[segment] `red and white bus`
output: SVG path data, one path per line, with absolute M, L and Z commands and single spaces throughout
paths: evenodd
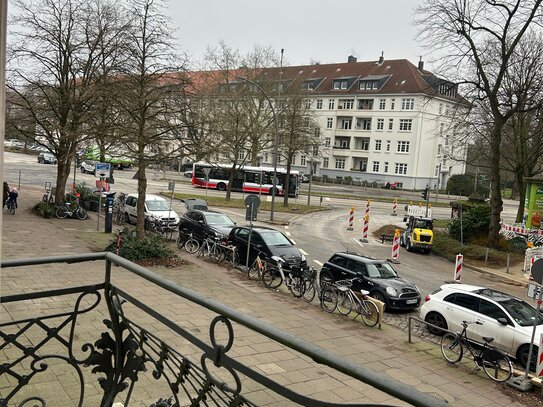
M 232 191 L 240 191 L 253 193 L 272 194 L 273 167 L 242 166 L 241 168 L 236 168 L 233 180 Z M 223 191 L 227 189 L 229 182 L 229 176 L 232 169 L 232 165 L 226 164 L 213 164 L 201 162 L 196 162 L 193 165 L 192 186 L 199 187 L 208 188 Z M 299 171 L 290 170 L 289 179 L 289 196 L 293 197 L 297 197 L 299 192 Z M 286 173 L 286 169 L 278 167 L 276 171 L 277 176 L 276 195 L 284 195 L 284 191 L 283 187 Z M 210 168 L 208 181 L 206 184 L 206 175 L 204 169 Z

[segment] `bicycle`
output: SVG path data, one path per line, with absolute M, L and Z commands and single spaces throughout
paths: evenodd
M 483 337 L 484 342 L 482 350 L 478 351 L 471 345 L 467 337 L 467 329 L 468 325 L 474 323 L 482 326 L 482 323 L 478 321 L 473 322 L 463 321 L 462 324 L 463 328 L 461 332 L 445 334 L 441 341 L 441 351 L 444 357 L 449 363 L 454 364 L 458 363 L 463 357 L 464 351 L 464 346 L 469 350 L 476 364 L 474 372 L 482 368 L 486 375 L 492 380 L 496 382 L 505 382 L 512 376 L 512 364 L 508 356 L 500 351 L 490 343 L 495 339 L 491 337 Z
M 194 238 L 192 233 L 190 233 L 187 239 L 183 242 L 180 241 L 181 235 L 179 238 L 178 236 L 177 244 L 179 248 L 183 247 L 189 254 L 193 254 L 197 253 L 200 247 L 200 242 L 198 239 Z M 182 246 L 179 245 L 182 244 Z
M 55 213 L 57 218 L 64 219 L 68 216 L 72 217 L 75 215 L 78 219 L 83 220 L 87 219 L 88 216 L 87 211 L 80 206 L 79 202 L 65 202 L 64 204 L 58 207 Z M 75 204 L 75 208 L 71 206 Z
M 113 219 L 115 223 L 119 225 L 123 225 L 125 222 L 125 208 L 126 196 L 124 193 L 120 193 L 119 197 L 114 201 L 113 210 Z
M 224 252 L 220 248 L 219 242 L 220 238 L 216 237 L 206 237 L 201 244 L 199 249 L 197 253 L 197 257 L 206 256 L 210 257 L 213 261 L 218 263 L 222 260 Z
M 219 243 L 219 247 L 223 252 L 223 259 L 229 261 L 234 268 L 238 266 L 240 263 L 239 258 L 239 254 L 235 245 L 228 244 L 228 242 L 226 241 L 222 241 Z
M 284 282 L 293 296 L 297 298 L 302 297 L 304 291 L 303 270 L 293 270 L 289 271 L 283 269 L 282 265 L 284 261 L 281 257 L 273 255 L 271 259 L 275 262 L 269 267 L 265 267 L 261 273 L 261 279 L 266 287 L 274 289 L 279 287 Z
M 145 229 L 160 236 L 166 240 L 171 242 L 175 228 L 170 227 L 170 225 L 164 223 L 160 218 L 153 217 L 149 217 L 145 219 Z
M 318 273 L 316 269 L 310 266 L 303 274 L 303 282 L 304 286 L 303 293 L 302 297 L 305 302 L 311 303 L 316 295 L 321 298 L 322 289 L 320 284 L 318 280 Z
M 6 202 L 6 208 L 8 213 L 12 215 L 14 215 L 16 211 L 16 206 L 14 201 L 10 198 L 8 198 Z
M 357 312 L 355 319 L 360 315 L 363 322 L 370 327 L 377 325 L 380 316 L 378 308 L 372 301 L 368 299 L 369 292 L 365 290 L 360 290 L 361 300 L 351 288 L 354 281 L 360 280 L 356 277 L 352 279 L 338 281 L 323 289 L 321 297 L 321 305 L 325 311 L 332 313 L 337 309 L 342 315 L 347 316 L 354 310 Z

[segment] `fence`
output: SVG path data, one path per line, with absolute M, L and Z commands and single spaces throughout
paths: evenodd
M 0 322 L 0 350 L 5 358 L 0 365 L 0 380 L 11 385 L 0 392 L 0 406 L 15 404 L 24 405 L 37 400 L 43 407 L 48 403 L 42 394 L 29 394 L 25 387 L 47 371 L 49 361 L 61 361 L 72 369 L 73 391 L 79 391 L 72 405 L 82 406 L 87 397 L 98 398 L 93 405 L 110 406 L 121 399 L 124 406 L 128 406 L 133 395 L 137 394 L 141 376 L 150 369 L 153 380 L 164 382 L 167 392 L 164 406 L 182 405 L 255 406 L 243 393 L 246 378 L 293 402 L 308 406 L 338 406 L 343 404 L 319 401 L 291 390 L 241 362 L 228 354 L 234 342 L 234 326 L 262 335 L 319 363 L 372 386 L 414 406 L 445 406 L 443 402 L 383 375 L 374 372 L 267 324 L 163 278 L 159 275 L 111 253 L 92 254 L 3 261 L 2 268 L 7 268 L 65 263 L 84 269 L 84 262 L 101 261 L 105 263 L 104 281 L 81 286 L 63 287 L 51 290 L 2 296 L 0 300 L 4 306 L 17 305 L 11 315 L 2 314 L 6 322 Z M 178 298 L 189 303 L 193 314 L 198 315 L 199 306 L 215 315 L 209 325 L 210 345 L 198 337 L 187 326 L 191 321 L 176 322 L 162 314 L 141 299 L 121 288 L 125 277 L 119 279 L 118 285 L 113 282 L 113 264 L 122 267 L 123 271 L 143 279 L 152 286 Z M 84 342 L 79 348 L 76 344 L 83 336 L 81 320 L 100 310 L 104 310 L 106 331 L 100 333 L 95 329 L 87 329 L 87 334 L 96 336 L 95 341 Z M 24 302 L 46 302 L 53 297 L 61 299 L 74 309 L 68 312 L 54 312 L 54 306 L 43 314 L 29 316 L 29 308 Z M 96 376 L 83 373 L 90 369 L 97 376 L 102 395 L 87 395 L 84 391 L 94 387 L 85 380 Z M 158 333 L 185 341 L 186 345 L 171 347 Z M 33 328 L 38 328 L 39 334 L 34 333 L 31 344 L 25 343 Z M 150 316 L 155 323 L 147 326 L 141 315 Z M 24 314 L 20 319 L 15 318 L 18 309 Z M 46 353 L 45 349 L 53 349 L 56 353 Z M 145 299 L 154 303 L 156 296 Z M 222 375 L 213 373 L 220 368 Z M 151 392 L 151 385 L 144 389 Z

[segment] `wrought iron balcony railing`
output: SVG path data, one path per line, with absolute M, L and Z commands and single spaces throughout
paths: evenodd
M 143 374 L 148 371 L 153 381 L 159 382 L 168 393 L 144 405 L 159 406 L 205 405 L 228 406 L 257 405 L 244 395 L 244 380 L 250 380 L 291 402 L 309 406 L 338 406 L 343 404 L 320 401 L 294 391 L 280 384 L 229 354 L 234 342 L 234 322 L 242 330 L 250 330 L 267 337 L 320 363 L 381 390 L 399 399 L 418 406 L 441 406 L 444 402 L 385 376 L 365 368 L 265 323 L 179 285 L 112 253 L 91 254 L 2 261 L 2 268 L 23 268 L 20 272 L 33 273 L 23 266 L 41 266 L 70 263 L 84 271 L 85 262 L 102 261 L 106 264 L 104 279 L 98 283 L 31 292 L 13 293 L 0 298 L 4 310 L 0 326 L 0 405 L 34 406 L 59 405 L 57 400 L 47 400 L 52 395 L 40 393 L 40 375 L 46 375 L 52 363 L 64 364 L 71 373 L 58 380 L 72 380 L 70 390 L 73 403 L 66 402 L 62 405 L 98 405 L 108 407 L 118 403 L 127 407 L 131 402 L 146 403 L 135 397 Z M 209 332 L 210 344 L 199 338 L 182 322 L 175 322 L 151 306 L 157 297 L 153 294 L 137 297 L 122 288 L 127 276 L 115 277 L 122 272 L 151 284 L 153 291 L 164 291 L 181 301 L 187 301 L 196 316 L 200 307 L 210 313 Z M 92 313 L 98 313 L 105 326 L 103 333 L 98 322 L 94 328 L 82 322 Z M 171 346 L 167 340 L 159 337 L 158 332 L 182 341 L 185 345 Z M 97 380 L 102 394 L 97 396 L 88 393 L 93 387 L 87 380 Z M 67 310 L 54 311 L 53 298 L 66 306 Z M 48 305 L 34 312 L 32 306 L 23 306 L 24 303 Z M 83 341 L 85 334 L 84 330 L 94 339 Z M 26 311 L 22 318 L 16 319 L 18 311 Z M 140 321 L 157 321 L 146 325 Z M 154 390 L 148 385 L 146 391 Z M 113 265 L 122 267 L 113 270 Z

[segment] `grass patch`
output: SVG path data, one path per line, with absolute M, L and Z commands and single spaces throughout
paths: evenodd
M 310 206 L 302 204 L 299 199 L 295 202 L 294 198 L 289 198 L 289 207 L 283 207 L 283 197 L 276 197 L 274 212 L 280 212 L 298 214 L 304 214 L 319 211 L 331 210 L 330 208 L 316 205 L 310 205 Z M 214 206 L 226 208 L 245 208 L 246 206 L 243 199 L 231 198 L 229 201 L 222 197 L 210 196 L 206 197 L 202 195 L 197 197 L 207 201 L 210 206 Z M 266 201 L 266 196 L 262 196 L 259 211 L 271 211 L 271 202 Z M 174 198 L 179 200 L 189 198 L 194 198 L 196 195 L 190 194 L 175 193 Z M 172 193 L 162 192 L 162 196 L 170 197 Z

